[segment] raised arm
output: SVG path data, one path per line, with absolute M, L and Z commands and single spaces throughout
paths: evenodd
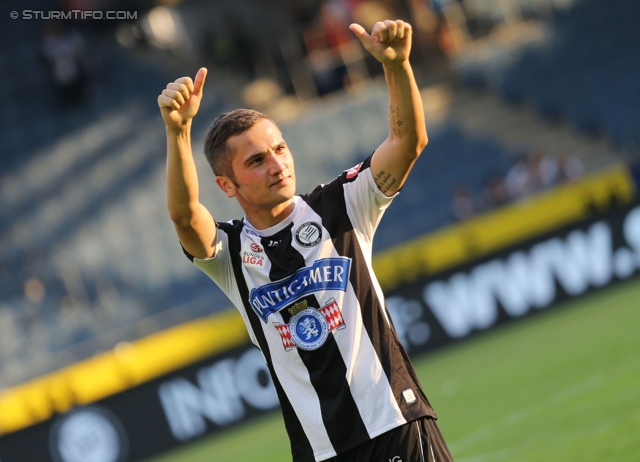
M 375 152 L 371 161 L 371 169 L 378 187 L 386 196 L 392 196 L 402 187 L 414 163 L 428 142 L 422 102 L 409 61 L 411 47 L 412 29 L 408 23 L 400 20 L 395 21 L 387 20 L 375 23 L 370 36 L 360 24 L 352 24 L 350 28 L 360 40 L 365 48 L 378 60 L 382 63 L 389 92 L 389 118 L 390 132 L 388 137 Z
M 214 255 L 216 236 L 216 225 L 209 211 L 199 202 L 199 189 L 197 173 L 191 147 L 191 129 L 193 117 L 197 114 L 202 96 L 207 70 L 201 67 L 196 76 L 194 83 L 190 77 L 183 77 L 167 85 L 158 98 L 158 104 L 164 121 L 166 125 L 167 147 L 167 202 L 169 213 L 183 247 L 193 256 L 199 258 L 208 258 Z

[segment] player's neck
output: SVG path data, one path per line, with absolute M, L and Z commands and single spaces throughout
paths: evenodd
M 243 207 L 245 214 L 245 218 L 255 229 L 260 230 L 271 228 L 284 220 L 292 213 L 295 208 L 295 203 L 294 198 L 292 198 L 272 208 L 266 209 Z

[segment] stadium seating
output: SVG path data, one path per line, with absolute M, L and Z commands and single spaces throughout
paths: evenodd
M 625 0 L 584 0 L 577 3 L 568 11 L 556 11 L 548 25 L 549 39 L 529 46 L 518 52 L 519 56 L 514 63 L 497 73 L 488 66 L 466 66 L 461 69 L 461 76 L 469 85 L 478 86 L 487 85 L 496 89 L 505 100 L 515 103 L 526 101 L 534 105 L 541 115 L 548 118 L 564 117 L 585 133 L 603 132 L 607 134 L 618 148 L 633 149 L 640 145 L 640 89 L 637 83 L 640 79 L 640 55 L 637 50 L 640 39 L 640 29 L 636 26 L 640 20 L 640 2 Z
M 60 108 L 57 104 L 39 51 L 42 21 L 7 21 L 0 42 L 0 93 L 4 97 L 0 119 L 3 129 L 3 147 L 0 174 L 0 338 L 14 338 L 13 346 L 0 351 L 0 388 L 90 355 L 96 351 L 228 306 L 225 297 L 197 272 L 184 274 L 189 265 L 170 264 L 181 252 L 170 223 L 166 218 L 164 199 L 164 129 L 157 113 L 156 96 L 171 78 L 150 60 L 131 55 L 100 36 L 84 35 L 100 72 L 95 74 L 88 97 L 81 107 Z M 43 298 L 26 296 L 25 281 L 38 280 L 45 288 Z M 57 3 L 41 0 L 29 5 L 32 9 L 50 10 Z M 215 99 L 208 116 L 220 112 L 222 97 Z M 167 257 L 162 247 L 174 250 L 173 256 Z M 208 91 L 215 95 L 214 85 Z M 180 304 L 181 310 L 170 310 Z

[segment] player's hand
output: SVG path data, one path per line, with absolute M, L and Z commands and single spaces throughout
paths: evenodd
M 373 27 L 370 36 L 366 31 L 363 26 L 355 23 L 351 24 L 349 28 L 359 39 L 367 51 L 373 55 L 377 60 L 384 64 L 395 63 L 402 63 L 408 60 L 411 47 L 412 29 L 411 25 L 401 20 L 386 20 L 382 22 L 376 22 Z
M 182 77 L 167 86 L 158 97 L 158 103 L 162 117 L 168 129 L 175 131 L 179 131 L 197 114 L 203 94 L 203 88 L 207 73 L 207 68 L 200 68 L 195 77 L 195 82 L 189 77 Z

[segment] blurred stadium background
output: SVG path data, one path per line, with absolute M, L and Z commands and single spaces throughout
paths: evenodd
M 387 96 L 380 66 L 365 55 L 346 27 L 354 20 L 370 28 L 377 19 L 402 18 L 414 25 L 413 64 L 425 105 L 430 143 L 377 232 L 374 261 L 401 339 L 412 355 L 457 461 L 550 460 L 545 445 L 561 460 L 636 460 L 640 450 L 638 335 L 640 304 L 640 210 L 637 192 L 640 181 L 640 1 L 629 0 L 7 0 L 1 3 L 0 41 L 2 154 L 0 158 L 0 457 L 1 461 L 134 461 L 177 450 L 156 460 L 288 460 L 287 442 L 269 381 L 226 297 L 183 257 L 165 207 L 165 137 L 155 98 L 168 82 L 207 66 L 210 72 L 200 113 L 194 122 L 194 151 L 200 174 L 202 200 L 219 221 L 241 216 L 238 208 L 216 191 L 200 146 L 209 124 L 222 111 L 244 106 L 264 111 L 278 122 L 296 158 L 300 193 L 329 180 L 369 155 L 387 135 Z

